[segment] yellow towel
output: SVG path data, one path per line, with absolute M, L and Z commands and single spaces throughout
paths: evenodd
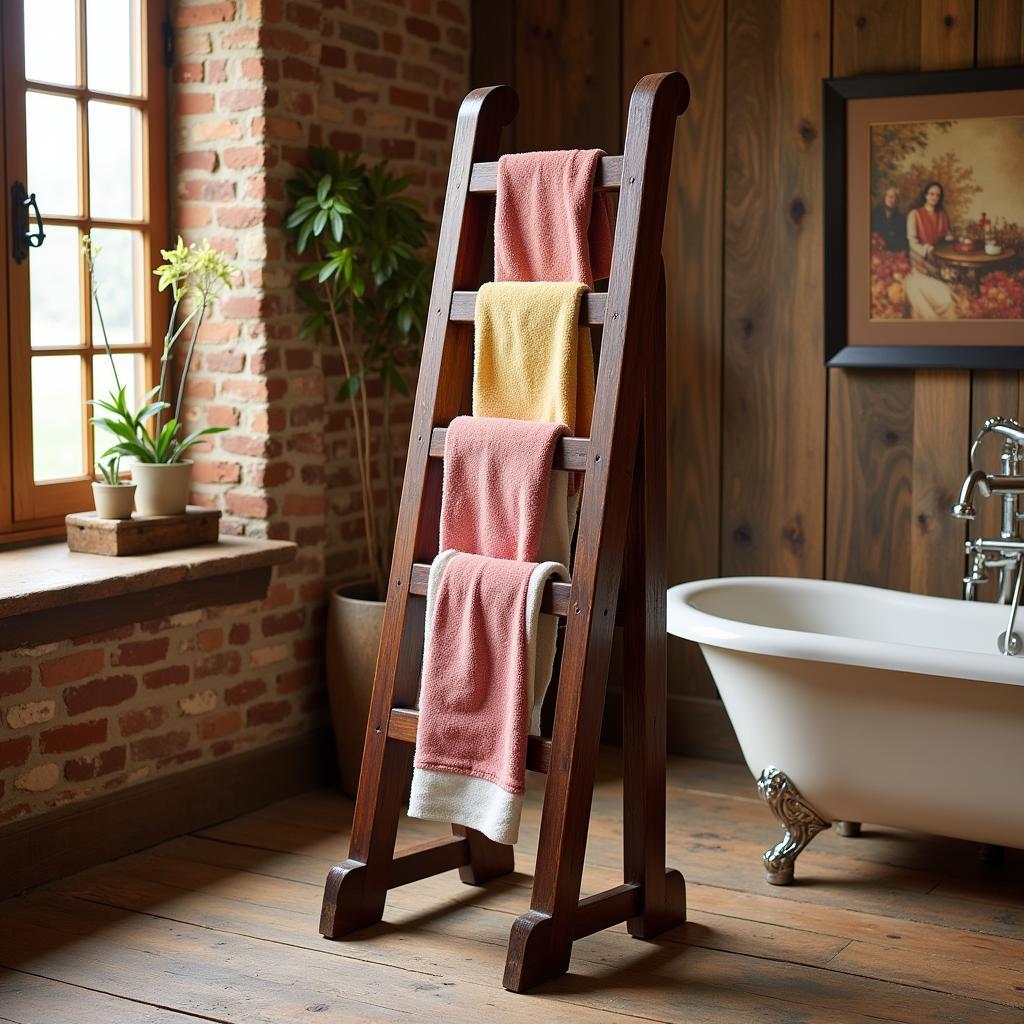
M 584 284 L 557 282 L 501 282 L 483 284 L 478 293 L 475 315 L 475 337 L 473 415 L 564 423 L 572 436 L 589 436 L 593 409 L 595 382 L 594 362 L 589 329 L 579 327 L 580 298 L 588 289 Z

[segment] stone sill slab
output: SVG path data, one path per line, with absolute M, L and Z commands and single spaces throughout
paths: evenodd
M 72 638 L 131 622 L 143 621 L 197 608 L 245 602 L 265 597 L 273 566 L 291 562 L 298 548 L 294 543 L 222 536 L 217 543 L 143 555 L 114 557 L 71 552 L 63 542 L 0 552 L 0 650 Z

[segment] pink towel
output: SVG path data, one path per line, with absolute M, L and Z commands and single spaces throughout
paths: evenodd
M 446 438 L 439 548 L 528 562 L 539 560 L 555 445 L 559 437 L 568 432 L 563 424 L 498 418 L 459 416 L 450 423 Z
M 419 720 L 409 812 L 411 816 L 459 823 L 478 830 L 501 844 L 516 842 L 524 790 L 526 737 L 531 725 L 537 724 L 555 653 L 555 617 L 539 613 L 545 585 L 552 578 L 569 579 L 565 566 L 555 561 L 536 562 L 545 541 L 544 526 L 555 443 L 566 429 L 560 424 L 460 416 L 449 425 L 446 444 L 440 532 L 442 551 L 434 561 L 429 578 Z
M 593 289 L 595 281 L 608 277 L 610 271 L 612 236 L 607 195 L 592 191 L 599 161 L 605 152 L 597 149 L 523 153 L 502 156 L 498 163 L 495 224 L 495 281 L 531 281 L 580 282 Z

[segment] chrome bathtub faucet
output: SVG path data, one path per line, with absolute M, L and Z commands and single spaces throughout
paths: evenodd
M 988 569 L 997 570 L 998 602 L 1010 607 L 1007 629 L 997 638 L 998 650 L 1005 655 L 1016 656 L 1024 649 L 1024 641 L 1014 628 L 1024 577 L 1024 538 L 1019 527 L 1023 517 L 1019 501 L 1024 493 L 1022 466 L 1024 462 L 1024 429 L 1014 418 L 994 417 L 986 420 L 971 446 L 969 457 L 969 472 L 962 485 L 958 501 L 952 508 L 953 517 L 973 522 L 977 514 L 974 502 L 976 493 L 985 498 L 998 495 L 1003 499 L 999 538 L 979 538 L 965 543 L 965 554 L 972 559 L 970 570 L 963 580 L 965 600 L 976 600 L 978 587 L 989 581 Z M 979 445 L 992 432 L 1003 437 L 1000 474 L 992 475 L 976 466 L 975 459 Z

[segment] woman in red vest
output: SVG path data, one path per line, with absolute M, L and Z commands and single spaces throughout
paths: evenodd
M 944 189 L 940 182 L 930 181 L 924 187 L 917 205 L 909 212 L 907 220 L 907 235 L 910 254 L 911 272 L 904 280 L 904 292 L 911 306 L 913 317 L 922 319 L 957 318 L 956 307 L 951 289 L 940 277 L 938 268 L 933 258 L 933 251 L 938 243 L 952 238 L 950 222 L 943 207 Z

